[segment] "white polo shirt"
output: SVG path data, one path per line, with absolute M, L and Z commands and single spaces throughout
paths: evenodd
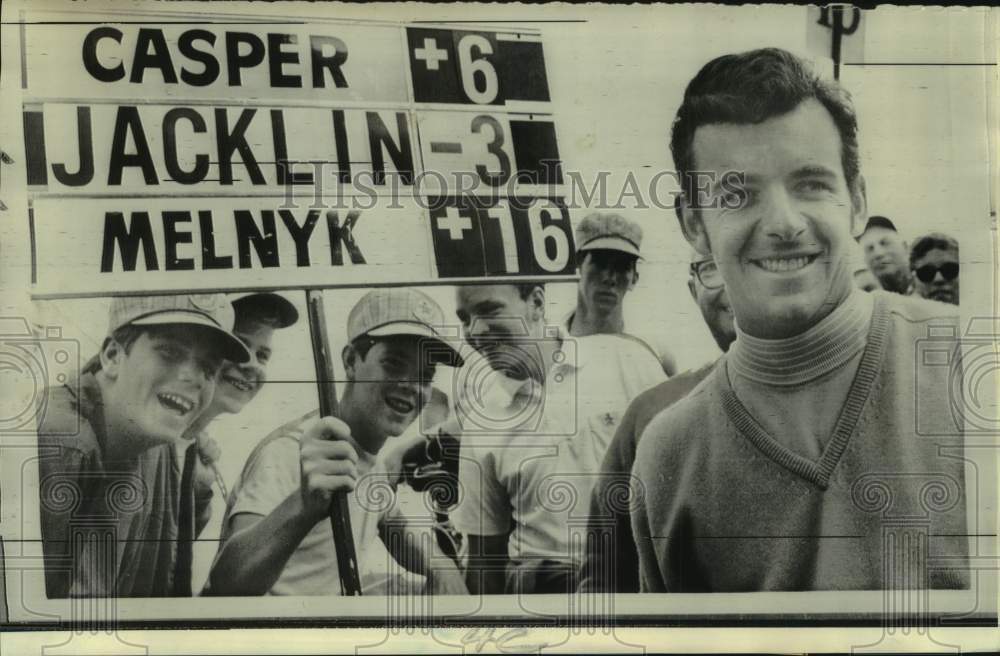
M 659 362 L 647 346 L 628 336 L 603 334 L 563 340 L 565 359 L 550 366 L 544 386 L 532 381 L 516 381 L 498 374 L 487 392 L 461 395 L 464 401 L 481 404 L 464 414 L 459 472 L 460 500 L 450 517 L 458 530 L 467 535 L 509 535 L 509 556 L 514 563 L 545 559 L 568 562 L 578 567 L 582 560 L 582 543 L 574 545 L 585 532 L 591 491 L 598 477 L 601 461 L 624 411 L 635 396 L 666 379 Z M 499 425 L 508 420 L 508 426 L 499 430 L 468 421 L 468 417 L 496 417 Z

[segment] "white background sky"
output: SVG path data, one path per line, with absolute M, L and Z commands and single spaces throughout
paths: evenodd
M 545 18 L 561 17 L 585 22 L 521 24 L 541 29 L 560 152 L 566 169 L 580 171 L 587 177 L 608 169 L 619 183 L 630 170 L 641 181 L 672 165 L 668 148 L 669 128 L 687 82 L 700 66 L 717 55 L 765 46 L 780 46 L 806 56 L 806 9 L 795 7 L 600 7 L 581 5 L 550 9 Z M 863 172 L 868 180 L 869 213 L 889 215 L 907 240 L 933 229 L 959 236 L 962 249 L 963 301 L 988 298 L 992 276 L 986 104 L 988 79 L 995 70 L 981 66 L 844 66 L 841 80 L 854 96 L 859 117 Z M 654 337 L 674 353 L 682 371 L 715 358 L 718 352 L 689 296 L 685 282 L 689 250 L 680 235 L 672 211 L 653 209 L 625 209 L 645 230 L 640 286 L 627 299 L 627 327 Z M 986 15 L 983 11 L 885 8 L 865 14 L 864 62 L 983 62 L 994 58 L 984 45 Z M 218 420 L 211 431 L 223 446 L 222 472 L 232 486 L 251 447 L 271 429 L 315 406 L 315 387 L 307 382 L 275 382 L 241 415 Z M 94 353 L 106 328 L 107 300 L 39 302 L 32 306 L 38 323 L 61 326 L 65 337 L 79 340 L 83 359 Z M 314 377 L 305 324 L 277 333 L 271 378 L 276 381 L 307 381 Z M 28 286 L 24 232 L 7 224 L 2 247 L 5 315 L 22 306 Z M 0 131 L 4 146 L 20 163 L 4 169 L 3 198 L 12 211 L 0 215 L 4 222 L 19 220 L 25 199 L 8 191 L 23 178 L 20 120 L 5 121 Z M 491 5 L 461 9 L 441 5 L 434 7 L 434 19 L 532 19 L 534 8 Z M 335 291 L 325 294 L 334 352 L 342 347 L 346 314 L 361 291 Z M 572 285 L 550 285 L 548 317 L 554 323 L 572 308 L 576 295 Z M 338 15 L 405 20 L 414 7 L 397 7 L 381 15 L 371 7 L 348 6 Z M 449 287 L 430 290 L 450 316 L 455 308 Z M 197 570 L 203 577 L 216 545 L 206 542 L 198 554 Z M 224 506 L 217 500 L 207 538 L 216 536 Z M 819 58 L 816 65 L 829 74 L 831 60 Z M 301 292 L 292 295 L 305 315 Z M 277 13 L 279 6 L 269 5 L 260 12 Z M 325 8 L 315 6 L 302 11 L 315 13 Z

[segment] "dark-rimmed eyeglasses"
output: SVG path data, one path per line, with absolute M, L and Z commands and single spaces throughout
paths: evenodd
M 701 285 L 708 289 L 716 289 L 722 287 L 724 282 L 713 259 L 709 259 L 690 263 L 690 271 L 692 275 L 696 277 Z
M 925 284 L 933 281 L 939 271 L 945 281 L 953 281 L 959 274 L 959 263 L 955 262 L 947 262 L 939 266 L 932 264 L 927 264 L 915 269 L 914 272 L 917 278 Z

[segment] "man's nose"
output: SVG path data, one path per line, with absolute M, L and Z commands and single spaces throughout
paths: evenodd
M 805 219 L 785 189 L 771 189 L 766 195 L 767 201 L 761 206 L 764 213 L 762 219 L 763 227 L 766 234 L 781 241 L 795 241 L 807 228 Z
M 179 365 L 177 369 L 179 379 L 185 382 L 202 386 L 208 381 L 208 375 L 203 366 L 193 357 L 187 357 Z

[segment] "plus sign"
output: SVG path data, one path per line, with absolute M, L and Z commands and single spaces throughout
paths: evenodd
M 472 224 L 470 219 L 461 215 L 457 207 L 446 207 L 446 216 L 438 218 L 437 225 L 438 229 L 447 230 L 449 233 L 449 238 L 453 240 L 462 240 L 464 231 L 472 229 Z
M 423 44 L 423 48 L 418 48 L 414 50 L 414 55 L 415 59 L 424 60 L 427 70 L 439 70 L 439 62 L 448 59 L 448 54 L 446 50 L 437 48 L 436 39 L 430 38 L 425 38 Z

